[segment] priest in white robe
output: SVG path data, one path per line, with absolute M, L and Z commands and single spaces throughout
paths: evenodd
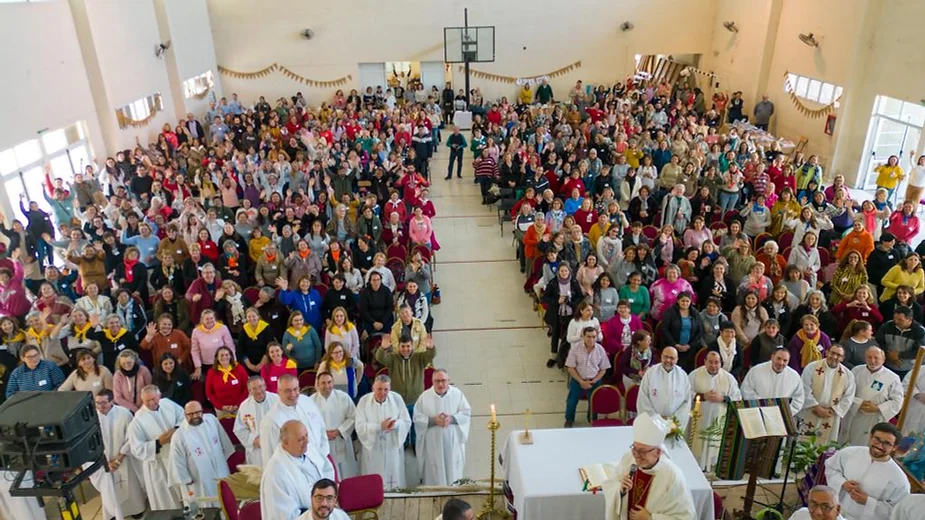
M 925 510 L 925 495 L 921 494 L 910 494 L 903 499 L 893 508 L 893 512 L 890 520 L 920 520 Z
M 693 498 L 681 471 L 664 453 L 663 441 L 672 426 L 657 414 L 640 414 L 635 420 L 633 426 L 633 443 L 629 451 L 615 465 L 605 464 L 604 468 L 607 478 L 602 487 L 606 503 L 605 520 L 647 519 L 670 520 L 693 520 L 696 516 Z M 636 471 L 630 470 L 635 465 Z
M 733 375 L 722 367 L 722 358 L 719 352 L 712 351 L 707 354 L 704 366 L 698 368 L 689 375 L 691 388 L 694 396 L 694 407 L 699 407 L 700 416 L 697 425 L 697 430 L 693 436 L 693 441 L 691 449 L 702 470 L 712 472 L 718 456 L 720 447 L 720 439 L 712 440 L 704 440 L 701 433 L 715 423 L 724 424 L 728 402 L 741 400 L 741 395 L 738 383 Z
M 407 407 L 402 398 L 397 392 L 391 392 L 391 379 L 385 375 L 380 375 L 375 378 L 373 392 L 362 397 L 357 407 L 356 420 L 356 430 L 362 446 L 361 465 L 361 474 L 370 474 L 377 473 L 382 476 L 385 490 L 398 489 L 406 487 L 403 444 L 409 433 L 412 423 Z
M 856 391 L 854 374 L 840 362 L 845 358 L 843 346 L 833 345 L 826 353 L 826 358 L 812 362 L 805 367 L 801 376 L 803 381 L 805 400 L 799 416 L 811 431 L 817 432 L 816 443 L 825 444 L 838 439 L 841 420 L 851 408 Z
M 285 422 L 295 419 L 301 421 L 308 429 L 312 445 L 324 458 L 330 454 L 330 446 L 323 417 L 318 407 L 310 397 L 300 393 L 298 378 L 290 374 L 280 376 L 277 389 L 280 401 L 270 409 L 260 423 L 261 454 L 265 465 L 273 454 L 279 442 L 280 429 Z
M 218 498 L 218 480 L 229 475 L 228 459 L 235 450 L 224 429 L 214 415 L 204 415 L 202 405 L 196 401 L 190 401 L 184 408 L 186 420 L 181 425 L 170 443 L 169 474 L 169 483 L 187 494 L 190 500 L 196 499 L 201 507 L 220 507 L 218 500 L 205 500 L 211 497 Z
M 296 520 L 306 510 L 310 510 L 312 506 L 312 490 L 315 483 L 323 478 L 334 479 L 334 469 L 329 460 L 321 455 L 311 444 L 309 431 L 301 421 L 294 419 L 287 421 L 281 426 L 276 448 L 264 468 L 261 480 L 260 491 L 261 515 L 262 520 Z
M 800 375 L 793 369 L 789 367 L 790 351 L 782 347 L 773 353 L 770 361 L 753 366 L 747 373 L 741 385 L 742 400 L 770 399 L 790 398 L 789 408 L 791 413 L 795 418 L 802 409 L 805 398 L 803 385 Z
M 908 435 L 914 432 L 921 433 L 925 432 L 925 369 L 920 369 L 914 387 L 912 395 L 907 408 L 902 430 L 903 435 Z M 904 392 L 908 390 L 908 388 L 911 383 L 912 372 L 910 370 L 902 380 Z
M 840 443 L 852 446 L 867 446 L 872 426 L 882 422 L 888 422 L 901 411 L 904 395 L 902 383 L 898 375 L 884 365 L 885 357 L 883 351 L 877 347 L 869 347 L 865 354 L 866 364 L 854 367 L 852 371 L 854 375 L 857 389 L 850 409 L 844 418 L 838 439 Z
M 37 498 L 33 497 L 14 497 L 10 495 L 9 491 L 18 473 L 0 470 L 0 519 L 31 520 L 46 520 L 46 516 L 44 510 L 40 506 Z M 33 485 L 32 481 L 31 474 L 27 474 L 23 482 L 23 486 L 28 487 Z
M 336 482 L 326 478 L 316 481 L 312 488 L 312 507 L 297 519 L 300 520 L 350 520 L 350 516 L 345 512 L 335 506 L 338 496 L 338 491 Z
M 641 382 L 637 401 L 638 413 L 643 414 L 656 414 L 670 421 L 672 417 L 676 419 L 682 431 L 686 431 L 689 420 L 691 407 L 691 397 L 690 380 L 687 373 L 677 365 L 678 357 L 677 350 L 673 347 L 666 347 L 661 353 L 661 363 L 646 370 Z
M 129 428 L 134 416 L 128 409 L 114 404 L 114 396 L 111 390 L 102 389 L 94 397 L 104 444 L 104 449 L 109 471 L 102 467 L 90 476 L 90 483 L 100 492 L 104 518 L 121 520 L 125 517 L 138 515 L 144 512 L 146 507 L 145 496 L 139 464 L 130 453 Z M 85 468 L 93 464 L 88 463 Z
M 348 394 L 334 388 L 333 376 L 328 372 L 323 372 L 316 377 L 316 391 L 311 397 L 321 412 L 325 423 L 327 440 L 329 440 L 331 451 L 337 470 L 337 476 L 341 480 L 359 475 L 359 470 L 352 435 L 355 426 L 356 406 Z
M 446 370 L 438 369 L 433 372 L 432 387 L 421 394 L 414 407 L 414 426 L 417 433 L 416 451 L 419 470 L 424 485 L 433 486 L 450 486 L 463 477 L 466 458 L 466 446 L 470 429 L 471 407 L 461 390 L 450 385 L 450 379 Z
M 261 467 L 264 463 L 261 447 L 260 433 L 259 429 L 262 420 L 273 406 L 280 401 L 278 395 L 266 392 L 266 384 L 261 376 L 252 376 L 248 381 L 248 398 L 243 401 L 238 410 L 233 427 L 233 432 L 245 448 L 246 458 L 246 464 Z
M 129 438 L 131 453 L 141 464 L 150 510 L 162 510 L 181 509 L 181 498 L 177 490 L 168 485 L 168 463 L 171 439 L 185 418 L 183 408 L 166 398 L 162 398 L 159 388 L 153 384 L 142 389 L 142 407 L 137 411 L 129 429 Z
M 847 520 L 889 519 L 893 508 L 910 493 L 910 484 L 903 470 L 892 457 L 901 438 L 901 434 L 897 428 L 889 423 L 883 422 L 872 426 L 867 446 L 849 446 L 838 451 L 825 462 L 826 484 L 838 491 L 843 515 Z M 923 517 L 920 511 L 918 518 Z
M 817 485 L 812 488 L 808 495 L 808 506 L 795 511 L 789 520 L 846 520 L 841 514 L 841 509 L 837 490 L 825 485 Z M 809 512 L 812 508 L 813 512 Z

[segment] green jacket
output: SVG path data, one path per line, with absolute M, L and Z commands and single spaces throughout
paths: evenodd
M 424 390 L 424 370 L 434 359 L 436 352 L 435 348 L 427 349 L 421 352 L 413 352 L 409 358 L 403 358 L 396 349 L 390 349 L 378 348 L 374 358 L 385 367 L 389 369 L 389 375 L 391 379 L 392 390 L 402 396 L 406 404 L 413 405 Z

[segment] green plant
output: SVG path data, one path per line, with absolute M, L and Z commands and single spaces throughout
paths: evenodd
M 816 435 L 811 434 L 804 440 L 797 441 L 790 462 L 790 467 L 793 472 L 800 474 L 805 473 L 819 458 L 824 452 L 830 449 L 839 449 L 844 446 L 839 444 L 835 441 L 829 441 L 828 443 L 818 444 Z

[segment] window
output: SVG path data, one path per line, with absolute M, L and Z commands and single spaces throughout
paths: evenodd
M 392 74 L 397 77 L 403 74 L 406 77 L 410 75 L 411 71 L 411 62 L 385 62 L 385 68 L 387 72 Z
M 188 79 L 183 82 L 184 95 L 186 99 L 204 97 L 207 92 L 213 87 L 214 82 L 212 70 Z
M 836 109 L 839 105 L 838 99 L 842 96 L 842 87 L 819 80 L 791 73 L 788 73 L 787 78 L 784 83 L 784 92 L 789 93 L 794 93 L 797 97 L 818 103 L 824 105 L 830 104 L 834 102 Z
M 151 95 L 132 102 L 115 111 L 120 128 L 125 128 L 147 120 L 164 108 L 160 92 Z

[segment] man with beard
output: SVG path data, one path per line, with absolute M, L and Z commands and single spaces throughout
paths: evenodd
M 202 405 L 196 401 L 190 401 L 184 408 L 186 418 L 177 431 L 170 444 L 169 471 L 168 480 L 170 485 L 177 486 L 187 495 L 189 500 L 199 500 L 201 507 L 218 507 L 218 503 L 201 501 L 205 497 L 216 496 L 218 480 L 229 475 L 227 459 L 234 452 L 234 448 L 227 434 L 214 415 L 203 415 Z
M 350 518 L 343 510 L 336 508 L 338 490 L 335 482 L 326 478 L 318 480 L 312 487 L 311 496 L 311 509 L 300 516 L 297 520 L 347 520 Z

